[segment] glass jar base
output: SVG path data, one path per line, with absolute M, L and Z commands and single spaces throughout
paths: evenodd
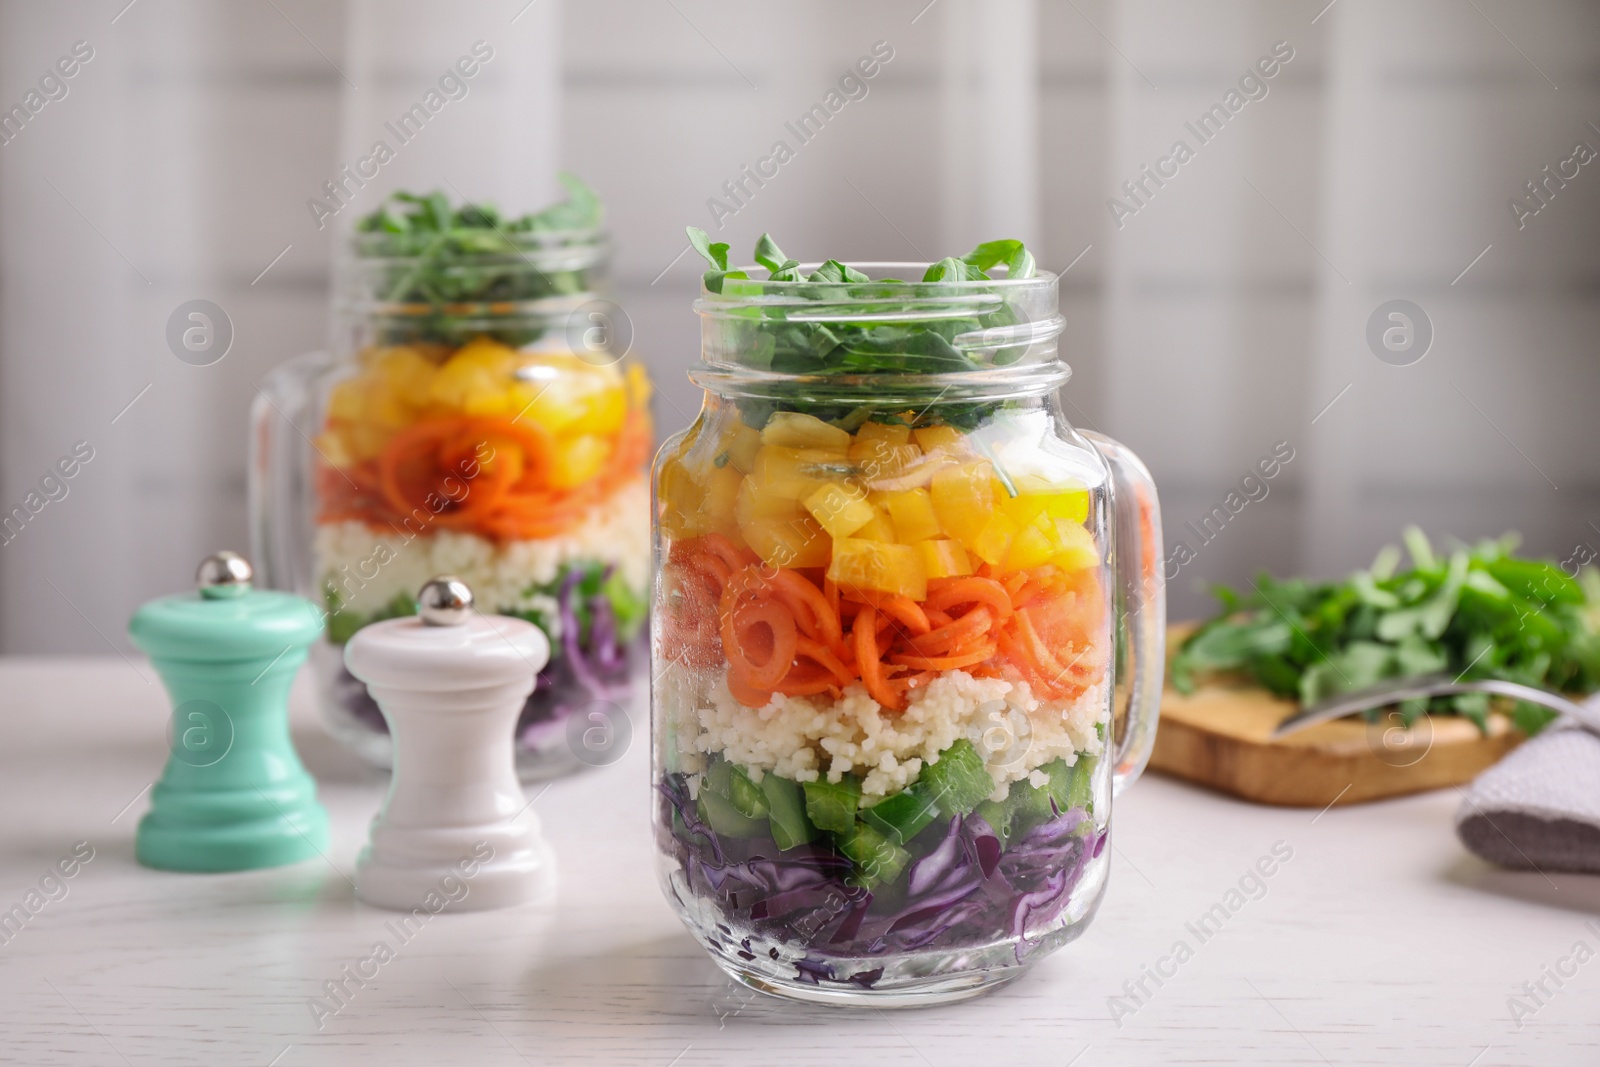
M 726 959 L 717 958 L 716 962 L 732 979 L 747 988 L 775 998 L 841 1008 L 918 1008 L 959 1002 L 983 995 L 1022 976 L 1029 968 L 1023 965 L 952 975 L 910 977 L 890 985 L 867 987 L 851 985 L 811 983 L 759 973 Z

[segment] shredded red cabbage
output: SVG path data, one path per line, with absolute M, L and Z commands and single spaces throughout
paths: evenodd
M 679 863 L 691 893 L 714 902 L 729 919 L 747 925 L 762 937 L 820 947 L 841 955 L 880 955 L 920 949 L 974 947 L 1014 938 L 1019 964 L 1037 944 L 1027 934 L 1059 919 L 1088 864 L 1104 847 L 1105 831 L 1081 833 L 1086 814 L 1081 808 L 1059 814 L 1003 847 L 993 828 L 980 816 L 952 817 L 942 836 L 895 881 L 872 892 L 848 882 L 852 864 L 825 844 L 815 843 L 780 852 L 771 840 L 719 837 L 699 817 L 682 775 L 671 775 L 657 787 L 664 799 L 659 837 Z M 797 963 L 802 981 L 836 980 L 830 964 L 809 957 Z M 845 980 L 870 985 L 876 978 L 856 974 Z

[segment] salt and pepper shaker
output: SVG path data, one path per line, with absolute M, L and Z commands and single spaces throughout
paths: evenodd
M 133 643 L 150 656 L 174 704 L 170 753 L 163 775 L 153 788 L 151 809 L 138 824 L 136 858 L 146 866 L 181 871 L 235 871 L 294 863 L 326 852 L 329 819 L 291 742 L 287 711 L 288 690 L 311 645 L 323 631 L 319 612 L 311 602 L 284 592 L 253 590 L 250 563 L 235 553 L 223 552 L 204 559 L 197 572 L 198 593 L 161 598 L 142 605 L 128 624 Z
M 454 910 L 497 909 L 545 897 L 553 888 L 553 861 L 536 816 L 525 801 L 515 768 L 512 729 L 551 651 L 542 631 L 521 619 L 477 614 L 471 590 L 458 579 L 443 575 L 425 583 L 418 597 L 418 615 L 370 624 L 357 632 L 345 646 L 345 663 L 352 674 L 366 684 L 387 721 L 394 744 L 393 774 L 384 806 L 372 823 L 370 843 L 357 861 L 357 896 L 369 905 L 404 910 L 430 906 L 430 898 L 449 899 Z

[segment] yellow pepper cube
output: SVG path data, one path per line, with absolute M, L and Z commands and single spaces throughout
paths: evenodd
M 1019 531 L 1015 523 L 1002 513 L 994 512 L 987 520 L 982 529 L 970 542 L 970 547 L 975 554 L 991 565 L 999 566 L 1005 559 Z
M 641 364 L 630 364 L 625 373 L 626 384 L 628 392 L 628 403 L 632 408 L 643 409 L 647 406 L 653 394 L 653 385 Z
M 1059 548 L 1054 528 L 1041 526 L 1041 522 L 1048 524 L 1051 520 L 1041 518 L 1021 528 L 1013 540 L 1005 558 L 1002 570 L 1009 573 L 1040 566 L 1051 561 Z
M 727 466 L 713 469 L 703 506 L 709 522 L 716 528 L 726 528 L 734 524 L 737 497 L 745 478 L 739 472 Z
M 723 451 L 728 457 L 729 465 L 743 473 L 748 474 L 754 469 L 755 459 L 762 442 L 760 433 L 742 422 L 739 422 L 734 430 L 723 441 Z
M 334 430 L 326 430 L 315 438 L 314 446 L 330 466 L 342 469 L 352 465 L 353 459 L 342 435 Z
M 858 529 L 853 536 L 857 538 L 888 543 L 897 543 L 898 539 L 892 522 L 888 514 L 882 507 L 874 506 L 874 513 L 870 521 Z
M 582 412 L 574 427 L 581 432 L 604 435 L 616 434 L 622 427 L 626 419 L 627 409 L 627 397 L 625 389 L 618 382 L 591 389 L 584 398 Z
M 966 550 L 958 541 L 940 538 L 920 541 L 915 545 L 922 557 L 928 579 L 968 576 L 975 572 Z
M 408 346 L 397 346 L 380 351 L 372 361 L 373 370 L 386 381 L 391 389 L 411 406 L 418 407 L 425 405 L 428 401 L 435 370 L 435 366 L 415 349 Z
M 799 501 L 760 492 L 752 478 L 744 477 L 737 492 L 734 512 L 736 520 L 741 527 L 751 522 L 775 519 L 786 520 L 804 518 L 805 512 Z
M 878 441 L 892 445 L 906 445 L 910 442 L 911 430 L 910 425 L 868 422 L 862 425 L 856 433 L 854 447 L 870 441 Z
M 857 467 L 859 477 L 867 481 L 899 477 L 921 458 L 921 452 L 912 444 L 893 444 L 885 441 L 869 440 L 856 442 L 852 445 L 848 454 L 849 461 Z
M 755 482 L 757 490 L 765 494 L 799 500 L 809 496 L 823 481 L 846 474 L 841 453 L 763 444 L 757 452 L 751 476 Z
M 348 379 L 340 382 L 334 386 L 329 395 L 327 414 L 328 419 L 354 422 L 362 419 L 364 414 L 366 391 L 370 386 L 367 379 L 363 376 Z
M 513 406 L 514 398 L 507 389 L 494 388 L 475 388 L 467 392 L 460 400 L 457 406 L 466 414 L 477 416 L 515 416 L 518 410 Z
M 747 544 L 769 565 L 786 568 L 823 567 L 829 564 L 832 552 L 833 541 L 812 518 L 804 517 L 790 520 L 759 520 L 741 528 Z
M 559 442 L 554 450 L 548 474 L 548 481 L 551 487 L 560 490 L 572 489 L 594 478 L 604 466 L 611 454 L 613 445 L 609 439 L 593 435 L 580 435 Z
M 852 439 L 848 432 L 813 416 L 797 412 L 780 412 L 773 414 L 761 432 L 762 444 L 797 449 L 813 449 L 839 453 L 847 452 Z
M 706 487 L 695 480 L 677 454 L 662 460 L 657 493 L 657 512 L 664 533 L 671 537 L 686 537 L 706 532 L 704 502 Z
M 831 563 L 826 575 L 842 588 L 904 595 L 918 601 L 925 599 L 927 592 L 927 576 L 921 555 L 915 547 L 846 537 L 834 542 Z
M 969 548 L 974 548 L 976 539 L 983 531 L 995 507 L 992 485 L 992 466 L 986 461 L 977 461 L 939 470 L 933 476 L 930 488 L 932 507 L 944 533 L 960 540 Z
M 931 494 L 927 489 L 916 488 L 886 495 L 885 507 L 893 521 L 897 540 L 907 544 L 941 536 L 942 529 L 933 507 Z
M 917 428 L 912 431 L 912 438 L 924 453 L 931 453 L 939 449 L 964 450 L 965 446 L 964 436 L 960 431 L 949 425 L 935 425 Z
M 827 482 L 806 497 L 803 504 L 820 525 L 834 538 L 848 537 L 875 517 L 875 510 L 867 501 L 865 492 L 853 484 L 842 482 Z
M 1100 554 L 1092 534 L 1084 527 L 1070 520 L 1056 519 L 1055 524 L 1058 548 L 1051 561 L 1065 571 L 1074 571 L 1098 565 L 1100 561 Z

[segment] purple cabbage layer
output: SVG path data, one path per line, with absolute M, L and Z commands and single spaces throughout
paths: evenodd
M 872 891 L 848 881 L 853 865 L 821 840 L 781 852 L 771 840 L 720 837 L 700 819 L 682 776 L 672 774 L 657 787 L 663 798 L 657 838 L 678 863 L 693 895 L 714 902 L 725 917 L 751 929 L 758 936 L 838 956 L 881 956 L 918 950 L 961 949 L 1014 938 L 1019 964 L 1039 942 L 1028 940 L 1027 931 L 1050 924 L 1063 913 L 1090 860 L 1101 855 L 1107 832 L 1080 833 L 1086 812 L 1075 808 L 1035 827 L 1005 847 L 987 821 L 976 815 L 951 817 L 936 845 L 912 862 L 895 882 Z M 871 987 L 881 970 L 836 979 L 830 963 L 809 957 L 796 963 L 802 981 L 843 981 Z M 747 941 L 737 955 L 754 960 Z

